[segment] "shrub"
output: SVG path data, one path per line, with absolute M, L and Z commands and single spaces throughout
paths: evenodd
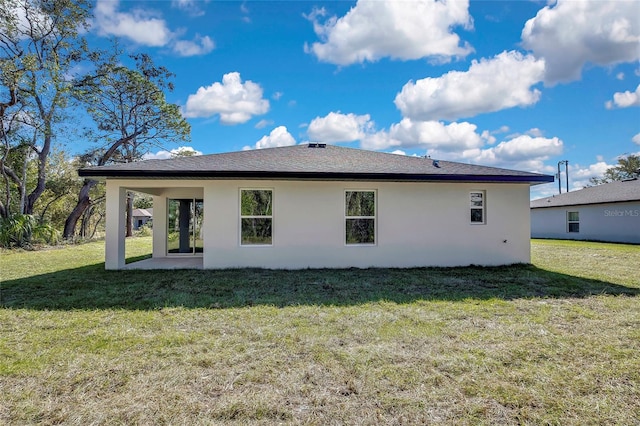
M 140 227 L 138 229 L 135 233 L 136 236 L 140 237 L 144 237 L 151 236 L 152 234 L 151 222 L 147 222 L 147 223 Z
M 56 244 L 60 238 L 60 233 L 51 224 L 39 222 L 33 215 L 20 214 L 11 216 L 7 218 L 0 218 L 0 246 L 5 248 L 18 247 L 26 248 L 37 243 Z

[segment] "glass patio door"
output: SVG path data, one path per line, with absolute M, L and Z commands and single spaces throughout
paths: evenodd
M 203 214 L 203 199 L 186 199 L 168 199 L 167 220 L 168 227 L 167 232 L 167 254 L 173 254 L 192 255 L 203 252 L 202 224 Z

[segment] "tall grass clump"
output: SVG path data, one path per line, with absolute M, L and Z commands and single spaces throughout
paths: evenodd
M 33 215 L 25 214 L 19 214 L 4 218 L 0 218 L 0 247 L 7 248 L 19 247 L 22 248 L 28 248 L 35 244 L 55 244 L 59 242 L 60 238 L 60 233 L 51 224 L 38 221 Z

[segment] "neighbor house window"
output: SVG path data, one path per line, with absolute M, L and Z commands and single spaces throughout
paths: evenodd
M 470 194 L 470 224 L 482 224 L 486 223 L 486 215 L 485 211 L 486 203 L 486 193 L 483 191 L 471 191 Z
M 361 245 L 366 244 L 370 245 L 375 244 L 376 218 L 376 191 L 361 191 L 347 190 L 345 193 L 345 232 L 346 236 L 345 241 L 347 245 Z
M 273 191 L 268 189 L 241 189 L 240 194 L 241 245 L 271 245 L 273 233 Z
M 567 232 L 574 233 L 579 233 L 579 212 L 567 212 Z

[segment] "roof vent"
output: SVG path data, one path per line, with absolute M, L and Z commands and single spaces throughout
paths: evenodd
M 439 164 L 439 160 L 435 160 L 435 158 L 432 163 L 433 166 L 437 168 L 440 168 Z
M 309 143 L 308 146 L 310 148 L 326 148 L 326 143 Z

